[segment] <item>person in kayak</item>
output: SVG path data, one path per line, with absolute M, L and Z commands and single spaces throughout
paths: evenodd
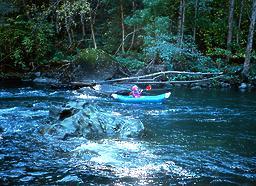
M 132 88 L 132 90 L 130 94 L 131 95 L 135 98 L 139 98 L 141 95 L 143 90 L 141 90 L 137 87 L 139 86 L 134 85 Z

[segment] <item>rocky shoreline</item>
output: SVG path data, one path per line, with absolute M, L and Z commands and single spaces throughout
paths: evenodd
M 171 86 L 176 87 L 184 87 L 188 88 L 192 90 L 197 90 L 210 89 L 214 88 L 215 89 L 231 89 L 231 88 L 243 90 L 255 90 L 256 88 L 256 82 L 254 83 L 243 83 L 243 82 L 239 84 L 239 83 L 234 84 L 227 82 L 221 82 L 221 81 L 217 83 L 219 84 L 213 83 L 200 83 L 182 84 L 176 84 Z

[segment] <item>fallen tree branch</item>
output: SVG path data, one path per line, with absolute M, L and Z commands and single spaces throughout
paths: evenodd
M 219 76 L 197 80 L 180 81 L 156 81 L 149 79 L 148 80 L 150 81 L 132 81 L 128 83 L 132 84 L 180 84 L 197 83 L 211 81 L 211 80 L 216 79 L 223 77 L 223 75 L 219 75 Z M 77 86 L 81 86 L 81 87 L 85 86 L 88 87 L 92 87 L 99 83 L 94 82 L 90 83 L 80 82 L 73 82 L 70 84 Z M 116 82 L 114 83 L 123 84 L 127 84 L 127 82 L 122 81 L 120 82 Z
M 161 71 L 163 72 L 159 72 L 146 75 L 141 76 L 137 76 L 121 78 L 109 80 L 102 81 L 96 82 L 98 84 L 107 83 L 123 81 L 132 80 L 139 80 L 143 78 L 146 78 L 156 76 L 170 74 L 177 74 L 194 75 L 220 75 L 224 74 L 222 72 L 220 73 L 210 73 L 194 72 L 177 71 Z
M 156 81 L 158 82 L 154 81 L 145 81 L 141 82 L 135 81 L 136 82 L 131 82 L 129 83 L 140 84 L 181 84 L 194 83 L 198 83 L 202 82 L 211 81 L 211 80 L 223 77 L 223 75 L 219 75 L 221 76 L 211 77 L 213 78 L 207 78 L 199 80 L 195 80 L 181 81 Z M 117 82 L 121 84 L 123 83 L 121 82 Z
M 98 84 L 92 82 L 92 83 L 78 82 L 71 82 L 71 85 L 77 87 L 88 87 L 92 88 Z
M 156 76 L 152 79 L 154 80 L 162 76 L 160 75 Z

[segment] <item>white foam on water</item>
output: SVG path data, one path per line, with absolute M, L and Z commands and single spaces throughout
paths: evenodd
M 79 157 L 83 158 L 83 155 L 87 154 L 88 156 L 88 151 L 93 153 L 92 158 L 88 161 L 88 165 L 91 165 L 91 168 L 96 170 L 101 169 L 108 169 L 118 177 L 125 177 L 138 178 L 147 182 L 147 178 L 153 176 L 157 173 L 180 176 L 188 178 L 191 178 L 197 175 L 187 170 L 183 167 L 177 165 L 171 161 L 165 161 L 161 160 L 161 155 L 156 155 L 153 149 L 152 149 L 145 144 L 139 142 L 129 141 L 124 141 L 104 140 L 99 143 L 93 142 L 89 142 L 78 147 L 72 151 L 76 154 L 76 158 Z
M 79 154 L 87 153 L 89 151 L 94 153 L 92 154 L 97 154 L 97 156 L 93 156 L 91 159 L 91 161 L 99 163 L 111 163 L 109 162 L 115 163 L 122 164 L 122 160 L 121 155 L 127 151 L 132 152 L 138 152 L 139 148 L 138 144 L 132 143 L 133 142 L 117 141 L 112 141 L 109 143 L 105 141 L 102 143 L 89 142 L 78 147 L 73 150 L 73 152 L 75 152 Z
M 2 114 L 11 113 L 17 109 L 19 107 L 11 107 L 13 108 L 8 108 L 0 109 L 0 113 Z
M 95 96 L 85 95 L 87 94 L 82 94 L 77 96 L 76 97 L 76 98 L 83 99 L 99 99 L 99 97 Z

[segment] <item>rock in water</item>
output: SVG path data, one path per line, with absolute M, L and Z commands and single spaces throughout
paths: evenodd
M 246 89 L 247 88 L 247 84 L 245 83 L 240 83 L 242 84 L 238 87 L 241 89 Z
M 33 80 L 34 83 L 47 84 L 56 84 L 60 82 L 56 79 L 50 78 L 48 78 L 44 77 L 46 78 L 38 77 Z
M 53 126 L 50 131 L 54 131 L 58 136 L 64 139 L 68 137 L 78 137 L 82 136 L 91 139 L 95 138 L 112 137 L 126 138 L 131 137 L 138 137 L 144 129 L 144 127 L 141 121 L 133 118 L 129 118 L 119 115 L 115 115 L 111 112 L 105 111 L 90 105 L 71 116 L 66 118 Z
M 73 183 L 71 182 L 76 183 L 84 183 L 83 180 L 78 177 L 79 176 L 73 175 L 69 175 L 67 176 L 62 179 L 57 181 L 57 183 L 63 183 L 61 184 L 68 183 Z

